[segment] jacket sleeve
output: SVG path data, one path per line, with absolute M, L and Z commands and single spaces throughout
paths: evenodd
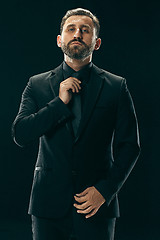
M 100 193 L 102 194 L 105 199 L 108 206 L 112 200 L 122 187 L 135 164 L 140 152 L 139 139 L 138 129 L 136 116 L 135 111 L 133 104 L 132 99 L 126 85 L 126 81 L 123 79 L 121 86 L 121 90 L 118 103 L 116 121 L 112 144 L 112 156 L 113 162 L 111 167 L 107 174 L 106 178 L 96 183 L 95 186 Z
M 45 105 L 42 109 L 38 109 L 38 108 L 33 91 L 32 79 L 31 77 L 22 95 L 21 103 L 20 106 L 18 114 L 12 126 L 12 133 L 14 140 L 18 145 L 23 147 L 25 145 L 37 139 L 47 132 L 52 128 L 53 129 L 59 124 L 60 124 L 71 116 L 71 113 L 68 108 L 59 97 L 56 97 Z

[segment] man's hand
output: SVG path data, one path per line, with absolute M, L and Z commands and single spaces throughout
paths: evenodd
M 80 85 L 81 81 L 76 78 L 72 77 L 70 77 L 60 83 L 59 96 L 60 99 L 66 104 L 68 104 L 70 101 L 72 97 L 72 93 L 78 93 L 81 88 Z
M 78 213 L 87 214 L 85 217 L 88 218 L 94 215 L 105 201 L 107 201 L 104 198 L 97 189 L 93 186 L 94 187 L 89 187 L 81 193 L 74 196 L 75 200 L 80 204 L 74 204 L 74 208 L 75 206 L 78 210 L 77 211 Z

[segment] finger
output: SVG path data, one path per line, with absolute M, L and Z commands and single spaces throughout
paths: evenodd
M 68 82 L 69 82 L 72 81 L 70 82 L 74 81 L 78 83 L 79 84 L 82 82 L 78 79 L 74 77 L 70 77 L 68 78 L 61 82 L 61 83 L 68 84 Z
M 73 93 L 74 92 L 79 92 L 79 90 L 77 86 L 73 81 L 68 87 L 68 90 L 71 89 Z
M 78 78 L 72 77 L 72 79 L 73 79 L 78 83 L 80 84 L 81 82 Z
M 94 209 L 92 208 L 94 207 L 90 206 L 89 207 L 83 210 L 77 210 L 77 213 L 85 214 L 89 213 Z
M 87 194 L 89 190 L 89 188 L 86 189 L 82 192 L 77 194 L 75 195 L 79 197 L 83 196 Z
M 76 207 L 78 209 L 82 210 L 85 209 L 90 206 L 89 202 L 86 202 L 82 204 L 76 204 L 75 202 L 74 207 Z
M 77 93 L 78 93 L 81 88 L 81 86 L 79 85 L 80 84 L 74 81 L 72 82 L 72 86 L 74 86 Z
M 60 86 L 65 89 L 67 90 L 71 89 L 74 93 L 76 90 L 76 93 L 77 91 L 78 93 L 81 88 L 80 83 L 79 85 L 79 80 L 78 79 L 70 78 L 66 80 L 65 80 L 62 82 L 61 82 Z
M 89 218 L 96 214 L 96 213 L 98 210 L 99 209 L 94 209 L 92 212 L 85 216 L 85 218 Z
M 74 196 L 75 200 L 80 203 L 85 202 L 88 200 L 86 196 L 79 197 L 75 196 Z
M 79 90 L 81 89 L 80 83 L 76 81 L 75 82 L 75 78 L 74 81 L 73 81 L 75 85 L 76 85 Z
M 79 89 L 80 87 L 81 81 L 76 78 L 72 77 L 69 78 L 63 82 L 66 84 L 71 84 L 69 83 L 73 84 L 72 83 L 76 84 Z

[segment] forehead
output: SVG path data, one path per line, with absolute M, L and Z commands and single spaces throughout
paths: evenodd
M 69 17 L 66 21 L 64 25 L 64 27 L 66 27 L 71 24 L 73 24 L 77 26 L 85 25 L 89 25 L 92 29 L 94 27 L 92 19 L 90 17 L 82 15 L 83 16 L 79 15 L 76 15 Z

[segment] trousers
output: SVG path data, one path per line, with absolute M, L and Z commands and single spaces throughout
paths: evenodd
M 77 210 L 73 208 L 68 215 L 61 219 L 51 219 L 43 218 L 31 215 L 32 221 L 32 226 L 33 240 L 114 240 L 114 236 L 115 228 L 116 218 L 97 217 L 95 213 L 95 215 L 87 219 L 85 218 L 83 214 L 80 214 L 75 211 Z

